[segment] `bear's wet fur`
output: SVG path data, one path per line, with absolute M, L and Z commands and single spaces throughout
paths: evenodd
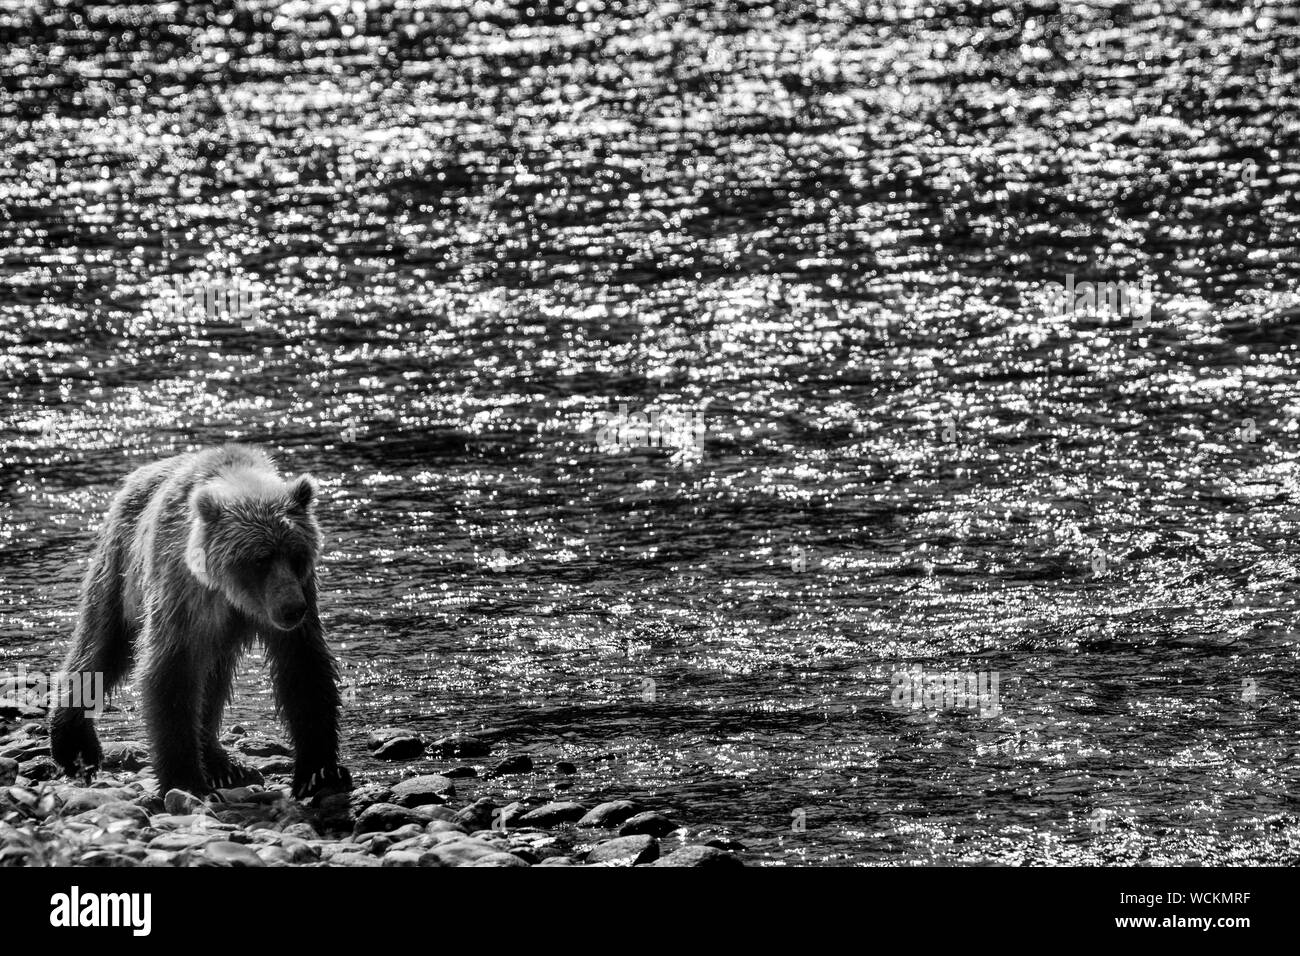
M 174 788 L 200 794 L 242 782 L 246 771 L 233 762 L 218 742 L 220 722 L 239 658 L 257 640 L 264 644 L 277 706 L 295 749 L 294 794 L 301 798 L 326 790 L 351 788 L 348 772 L 337 765 L 339 696 L 335 663 L 323 636 L 317 606 L 316 563 L 323 540 L 313 513 L 317 487 L 308 475 L 286 483 L 266 453 L 252 446 L 233 444 L 155 462 L 131 473 L 113 501 L 99 535 L 82 588 L 77 625 L 64 668 L 68 676 L 101 672 L 107 693 L 125 677 L 135 661 L 135 678 L 152 746 L 152 759 L 162 793 Z M 94 724 L 82 708 L 58 707 L 51 718 L 51 753 L 68 774 L 91 773 L 99 766 L 102 754 Z

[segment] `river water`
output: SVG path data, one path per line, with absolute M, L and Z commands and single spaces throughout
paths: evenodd
M 226 440 L 257 441 L 322 483 L 324 619 L 348 684 L 345 755 L 358 774 L 393 772 L 366 756 L 367 731 L 386 724 L 474 734 L 535 762 L 535 775 L 458 783 L 465 797 L 638 798 L 768 864 L 1279 863 L 1296 861 L 1298 459 L 1299 92 L 1295 9 L 1271 3 L 605 3 L 598 0 L 411 4 L 263 0 L 225 5 L 4 3 L 0 23 L 0 667 L 50 668 L 62 653 L 93 532 L 119 480 L 137 464 Z M 1044 310 L 1043 289 L 1069 280 L 1150 288 L 1149 315 Z M 249 660 L 227 719 L 274 732 L 264 670 Z M 691 429 L 597 441 L 619 409 L 690 414 Z M 984 681 L 985 699 L 906 693 L 897 676 L 912 668 Z M 129 692 L 101 728 L 107 738 L 144 734 Z

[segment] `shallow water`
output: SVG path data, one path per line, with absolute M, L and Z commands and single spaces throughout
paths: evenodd
M 349 685 L 346 757 L 355 770 L 392 773 L 366 757 L 366 731 L 389 723 L 486 736 L 499 753 L 531 753 L 539 775 L 461 785 L 463 795 L 640 797 L 708 834 L 739 838 L 753 863 L 1294 863 L 1297 678 L 1298 381 L 1297 18 L 1285 5 L 1153 4 L 739 4 L 685 10 L 581 0 L 569 4 L 444 3 L 417 13 L 379 3 L 238 3 L 235 10 L 5 5 L 0 17 L 0 667 L 47 667 L 62 653 L 91 536 L 119 480 L 139 463 L 224 440 L 260 441 L 323 484 L 325 619 Z M 597 447 L 599 417 L 620 406 L 701 411 L 704 449 Z M 928 672 L 997 672 L 1001 713 L 893 705 L 894 675 L 916 664 Z M 1045 318 L 1041 290 L 1075 278 L 1153 284 L 1150 321 L 1084 314 Z M 267 682 L 250 660 L 228 718 L 272 730 Z M 174 307 L 175 277 L 244 294 L 220 315 Z M 143 734 L 129 694 L 104 735 Z

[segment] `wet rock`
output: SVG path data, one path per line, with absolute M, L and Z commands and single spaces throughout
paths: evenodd
M 649 811 L 636 814 L 626 820 L 619 828 L 619 836 L 639 835 L 643 834 L 658 837 L 662 837 L 678 829 L 678 825 L 656 811 Z
M 18 761 L 11 758 L 0 758 L 0 787 L 13 786 L 19 773 L 19 765 Z
M 658 867 L 689 867 L 710 866 L 743 867 L 743 863 L 732 854 L 709 846 L 685 846 L 659 859 L 650 865 Z
M 466 735 L 456 734 L 434 740 L 429 746 L 428 751 L 430 755 L 443 759 L 484 757 L 489 755 L 490 749 L 489 744 L 477 738 Z
M 272 757 L 293 757 L 293 749 L 286 744 L 274 739 L 262 737 L 243 737 L 238 740 L 235 747 L 238 752 L 251 757 L 265 758 Z
M 166 812 L 172 815 L 180 815 L 191 814 L 203 808 L 203 801 L 198 797 L 188 792 L 177 789 L 167 791 L 163 801 Z
M 570 866 L 574 865 L 572 861 L 566 857 L 560 856 L 543 859 L 537 866 Z
M 119 741 L 104 744 L 101 768 L 105 770 L 116 771 L 135 772 L 147 765 L 149 757 L 147 747 L 136 741 Z
M 546 804 L 523 815 L 518 821 L 520 825 L 547 828 L 577 821 L 587 815 L 587 807 L 577 803 L 554 802 Z
M 465 865 L 473 867 L 509 867 L 528 866 L 530 864 L 511 852 L 497 852 L 492 854 L 479 858 Z
M 291 856 L 282 846 L 270 845 L 257 850 L 257 855 L 263 862 L 267 866 L 285 866 L 289 865 L 293 862 Z
M 127 801 L 110 801 L 82 814 L 100 826 L 106 826 L 114 822 L 129 822 L 136 828 L 142 828 L 149 825 L 149 815 L 141 808 Z
M 14 759 L 21 763 L 42 756 L 50 756 L 50 749 L 48 743 L 41 740 L 33 740 L 23 736 L 0 751 L 0 758 L 9 758 Z
M 529 773 L 533 771 L 533 764 L 531 758 L 526 755 L 515 755 L 507 758 L 488 771 L 484 776 L 488 779 L 507 775 Z
M 30 722 L 23 725 L 21 730 L 30 737 L 41 738 L 48 736 L 48 729 L 46 725 L 38 722 Z
M 464 866 L 473 865 L 478 860 L 491 856 L 509 856 L 496 847 L 484 841 L 476 840 L 471 837 L 462 838 L 448 841 L 432 848 L 428 853 L 438 862 L 433 865 L 448 866 Z M 515 861 L 507 865 L 514 865 L 519 861 Z
M 268 757 L 249 757 L 246 762 L 247 767 L 258 772 L 264 776 L 281 775 L 289 775 L 295 772 L 295 763 L 294 758 L 282 756 L 272 756 Z
M 391 850 L 383 855 L 381 863 L 385 867 L 419 867 L 423 853 L 409 850 Z
M 407 824 L 416 824 L 422 828 L 435 817 L 427 807 L 409 808 L 387 803 L 371 805 L 356 818 L 354 833 L 358 835 L 375 832 L 385 833 L 394 831 Z
M 19 774 L 32 782 L 40 782 L 52 780 L 62 775 L 62 768 L 51 758 L 47 756 L 39 756 L 19 764 Z
M 148 844 L 149 849 L 163 851 L 180 851 L 198 848 L 210 842 L 223 840 L 227 834 L 189 831 L 180 831 L 169 833 L 164 833 L 150 840 Z
M 495 805 L 491 798 L 484 797 L 476 800 L 473 804 L 462 809 L 456 814 L 456 821 L 465 825 L 470 831 L 490 829 Z
M 403 780 L 393 786 L 391 802 L 400 806 L 411 807 L 443 803 L 455 795 L 454 783 L 445 776 L 430 774 Z
M 471 766 L 460 766 L 446 769 L 442 773 L 443 776 L 454 779 L 465 778 L 473 778 L 478 776 L 477 770 Z
M 78 862 L 78 866 L 91 867 L 136 867 L 136 860 L 122 853 L 102 849 L 89 852 L 81 856 Z
M 138 796 L 135 792 L 124 788 L 90 788 L 68 787 L 59 792 L 63 802 L 63 811 L 65 815 L 77 814 L 100 807 L 105 804 L 133 800 Z
M 265 863 L 254 850 L 247 846 L 232 842 L 222 841 L 217 841 L 208 844 L 203 852 L 207 859 L 218 866 L 233 867 L 264 867 Z
M 389 785 L 377 783 L 370 783 L 355 788 L 349 796 L 349 802 L 355 812 L 359 813 L 371 805 L 382 803 L 392 803 L 393 791 Z
M 560 761 L 555 764 L 556 771 L 562 774 L 572 775 L 577 773 L 577 768 L 573 763 L 566 761 Z
M 515 825 L 516 821 L 528 812 L 528 808 L 520 802 L 514 802 L 507 805 L 494 815 L 494 819 L 491 829 L 496 830 L 508 828 Z
M 639 808 L 634 802 L 626 800 L 616 800 L 602 803 L 594 808 L 578 821 L 578 826 L 586 828 L 611 828 L 620 825 L 635 814 L 639 812 Z
M 747 848 L 737 841 L 723 838 L 716 838 L 706 841 L 704 845 L 726 851 L 738 852 L 743 851 Z
M 404 760 L 417 758 L 423 755 L 425 747 L 423 739 L 413 731 L 402 728 L 384 728 L 373 732 L 368 739 L 368 746 L 373 756 L 379 759 L 392 760 Z
M 293 837 L 304 840 L 312 840 L 319 839 L 320 835 L 311 824 L 303 822 L 299 822 L 285 826 L 282 832 L 285 837 Z
M 165 805 L 162 797 L 155 794 L 143 794 L 131 802 L 142 809 L 151 816 L 165 811 Z
M 601 844 L 588 853 L 585 862 L 590 864 L 601 863 L 625 865 L 638 865 L 651 862 L 659 857 L 659 841 L 653 836 L 642 834 L 617 837 Z

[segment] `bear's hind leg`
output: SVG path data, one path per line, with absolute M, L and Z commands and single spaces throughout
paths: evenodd
M 116 543 L 105 535 L 98 542 L 83 584 L 73 642 L 64 663 L 62 688 L 75 687 L 100 690 L 107 696 L 129 671 L 131 664 L 130 634 L 123 608 L 121 574 Z M 84 775 L 88 781 L 101 762 L 102 752 L 93 721 L 86 704 L 102 706 L 102 701 L 82 701 L 51 702 L 50 739 L 52 757 L 69 776 Z

